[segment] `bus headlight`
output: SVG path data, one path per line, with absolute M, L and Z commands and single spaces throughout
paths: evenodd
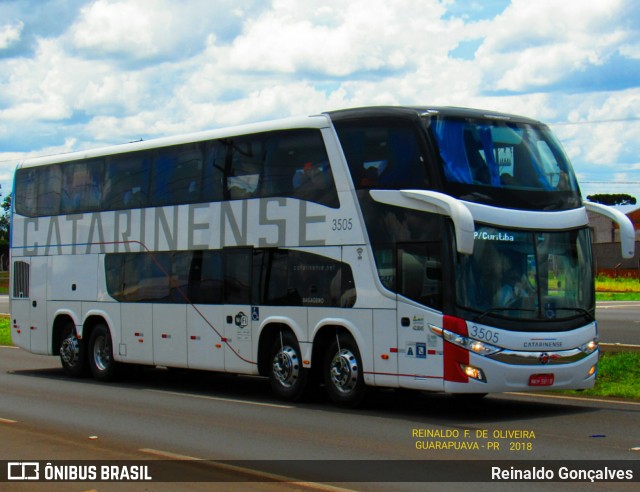
M 591 354 L 592 353 L 598 349 L 598 340 L 599 339 L 595 338 L 590 341 L 580 346 L 579 349 L 583 352 L 587 354 Z
M 446 341 L 479 355 L 486 356 L 494 354 L 503 350 L 500 348 L 482 341 L 477 340 L 466 337 L 441 328 L 432 327 L 432 331 L 437 334 L 442 336 Z

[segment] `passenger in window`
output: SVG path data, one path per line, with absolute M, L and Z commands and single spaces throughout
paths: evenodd
M 363 164 L 363 173 L 359 183 L 360 187 L 370 188 L 378 185 L 383 181 L 387 183 L 390 177 L 388 172 L 386 172 L 389 164 L 388 160 L 382 159 L 384 160 L 368 161 Z
M 559 178 L 557 186 L 557 190 L 564 191 L 570 190 L 571 188 L 569 180 L 569 177 L 567 173 L 563 171 L 562 170 L 559 174 Z
M 140 187 L 134 187 L 124 192 L 123 199 L 123 204 L 127 207 L 141 206 L 143 202 L 142 195 Z
M 521 301 L 528 298 L 534 294 L 534 290 L 525 275 L 517 266 L 515 261 L 503 255 L 500 266 L 502 273 L 502 284 L 494 298 L 494 305 L 500 307 L 520 307 Z
M 98 206 L 100 199 L 100 191 L 98 183 L 94 181 L 93 176 L 90 170 L 84 167 L 76 166 L 74 172 L 65 175 L 65 183 L 62 193 L 62 208 L 64 212 L 78 211 L 87 209 L 90 210 Z
M 296 170 L 293 179 L 294 195 L 298 198 L 311 201 L 318 201 L 327 190 L 328 186 L 327 172 L 328 170 L 328 164 L 325 162 L 314 164 L 311 162 L 306 162 L 301 169 Z

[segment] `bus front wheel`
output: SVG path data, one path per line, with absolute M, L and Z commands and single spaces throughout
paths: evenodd
M 89 341 L 89 366 L 95 379 L 102 381 L 110 381 L 116 378 L 116 374 L 117 364 L 113 357 L 113 349 L 111 336 L 108 327 L 103 324 L 98 324 L 92 331 Z
M 332 341 L 326 354 L 324 366 L 325 386 L 332 401 L 339 405 L 347 407 L 356 407 L 361 403 L 365 395 L 366 388 L 362 372 L 362 364 L 358 348 L 354 340 L 348 335 L 340 334 Z
M 271 354 L 271 362 L 269 372 L 269 380 L 272 389 L 277 396 L 283 399 L 293 401 L 299 400 L 303 396 L 308 378 L 308 370 L 303 367 L 301 354 L 298 342 L 293 334 L 285 331 L 278 334 L 273 344 Z
M 69 321 L 63 328 L 59 352 L 61 363 L 65 374 L 71 377 L 82 377 L 86 375 L 87 365 L 84 342 L 76 337 L 75 325 Z

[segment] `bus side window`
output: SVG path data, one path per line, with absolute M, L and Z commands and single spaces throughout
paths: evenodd
M 136 208 L 148 206 L 148 192 L 150 168 L 150 159 L 147 153 L 132 153 L 113 157 L 107 168 L 104 191 L 105 197 L 103 205 L 106 210 L 114 210 L 126 208 Z
M 129 253 L 124 255 L 123 267 L 124 271 L 123 287 L 123 297 L 126 302 L 167 302 L 170 298 L 169 276 L 170 274 L 170 256 L 165 253 Z
M 337 261 L 323 256 L 305 252 L 289 251 L 288 266 L 288 300 L 291 305 L 296 305 L 322 307 L 352 307 L 355 303 L 356 296 L 352 273 L 349 266 Z
M 378 121 L 353 121 L 341 122 L 335 125 L 349 168 L 354 184 L 358 188 L 399 188 L 414 187 L 423 188 L 429 186 L 429 179 L 417 134 L 412 124 L 406 121 L 391 119 L 385 119 Z
M 293 135 L 289 135 L 279 132 L 269 135 L 267 147 L 267 155 L 265 160 L 263 182 L 261 196 L 266 197 L 278 196 L 283 197 L 293 195 L 294 177 L 296 170 L 301 164 L 300 150 L 297 138 Z
M 105 270 L 107 289 L 109 295 L 119 301 L 124 301 L 124 291 L 125 287 L 124 278 L 124 254 L 107 254 L 105 257 Z
M 254 278 L 253 285 L 254 293 L 253 298 L 255 303 L 273 306 L 300 305 L 294 303 L 288 296 L 288 250 L 272 249 L 254 250 Z
M 153 161 L 152 200 L 152 204 L 158 206 L 185 203 L 191 203 L 199 201 L 202 182 L 202 175 L 203 163 L 202 154 L 197 144 L 188 144 L 165 149 L 160 149 L 156 154 Z
M 63 181 L 61 205 L 61 211 L 64 213 L 79 213 L 98 210 L 101 200 L 101 185 L 103 177 L 103 162 L 100 158 L 96 160 L 68 163 L 63 166 Z
M 399 293 L 409 298 L 436 309 L 442 309 L 442 271 L 441 244 L 436 242 L 430 243 L 407 243 L 398 245 Z
M 62 177 L 61 170 L 59 165 L 52 165 L 41 168 L 38 172 L 38 190 L 37 215 L 43 216 L 56 215 L 60 213 L 60 206 Z
M 263 139 L 259 137 L 252 136 L 235 139 L 231 142 L 231 155 L 230 164 L 226 171 L 226 190 L 229 200 L 255 198 L 257 195 L 266 152 Z
M 223 300 L 223 272 L 222 262 L 223 256 L 221 251 L 203 251 L 199 250 L 193 252 L 189 273 L 189 300 L 195 304 L 221 304 Z
M 202 201 L 222 201 L 224 198 L 224 180 L 225 166 L 228 146 L 222 141 L 213 140 L 206 143 L 204 154 L 204 174 L 202 188 Z
M 38 190 L 37 169 L 31 168 L 20 169 L 16 172 L 15 201 L 15 207 L 16 213 L 24 216 L 33 217 L 37 215 L 37 204 Z
M 272 196 L 291 197 L 323 204 L 334 208 L 339 206 L 336 189 L 323 140 L 321 134 L 318 130 L 293 130 L 285 132 L 274 132 L 270 134 L 266 145 L 267 153 L 262 180 L 261 196 L 266 197 Z
M 192 263 L 194 251 L 179 251 L 175 252 L 163 253 L 170 256 L 170 265 L 171 271 L 169 280 L 170 298 L 169 300 L 174 303 L 188 303 L 189 288 L 190 268 Z

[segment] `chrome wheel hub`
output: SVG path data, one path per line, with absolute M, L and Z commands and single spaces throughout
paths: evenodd
M 95 365 L 98 369 L 102 371 L 107 370 L 111 362 L 111 358 L 110 349 L 107 338 L 105 336 L 101 336 L 96 338 L 95 343 L 93 349 L 93 357 Z
M 356 388 L 358 380 L 359 370 L 356 357 L 352 352 L 347 349 L 341 349 L 333 358 L 330 365 L 330 378 L 332 383 L 337 390 L 343 393 L 348 393 L 352 391 Z
M 284 387 L 289 388 L 293 386 L 299 378 L 300 372 L 300 362 L 296 351 L 291 347 L 285 346 L 274 356 L 272 369 L 275 379 Z
M 75 336 L 71 335 L 62 341 L 60 349 L 60 354 L 61 358 L 66 364 L 71 366 L 78 362 L 80 349 L 79 346 L 79 342 Z

